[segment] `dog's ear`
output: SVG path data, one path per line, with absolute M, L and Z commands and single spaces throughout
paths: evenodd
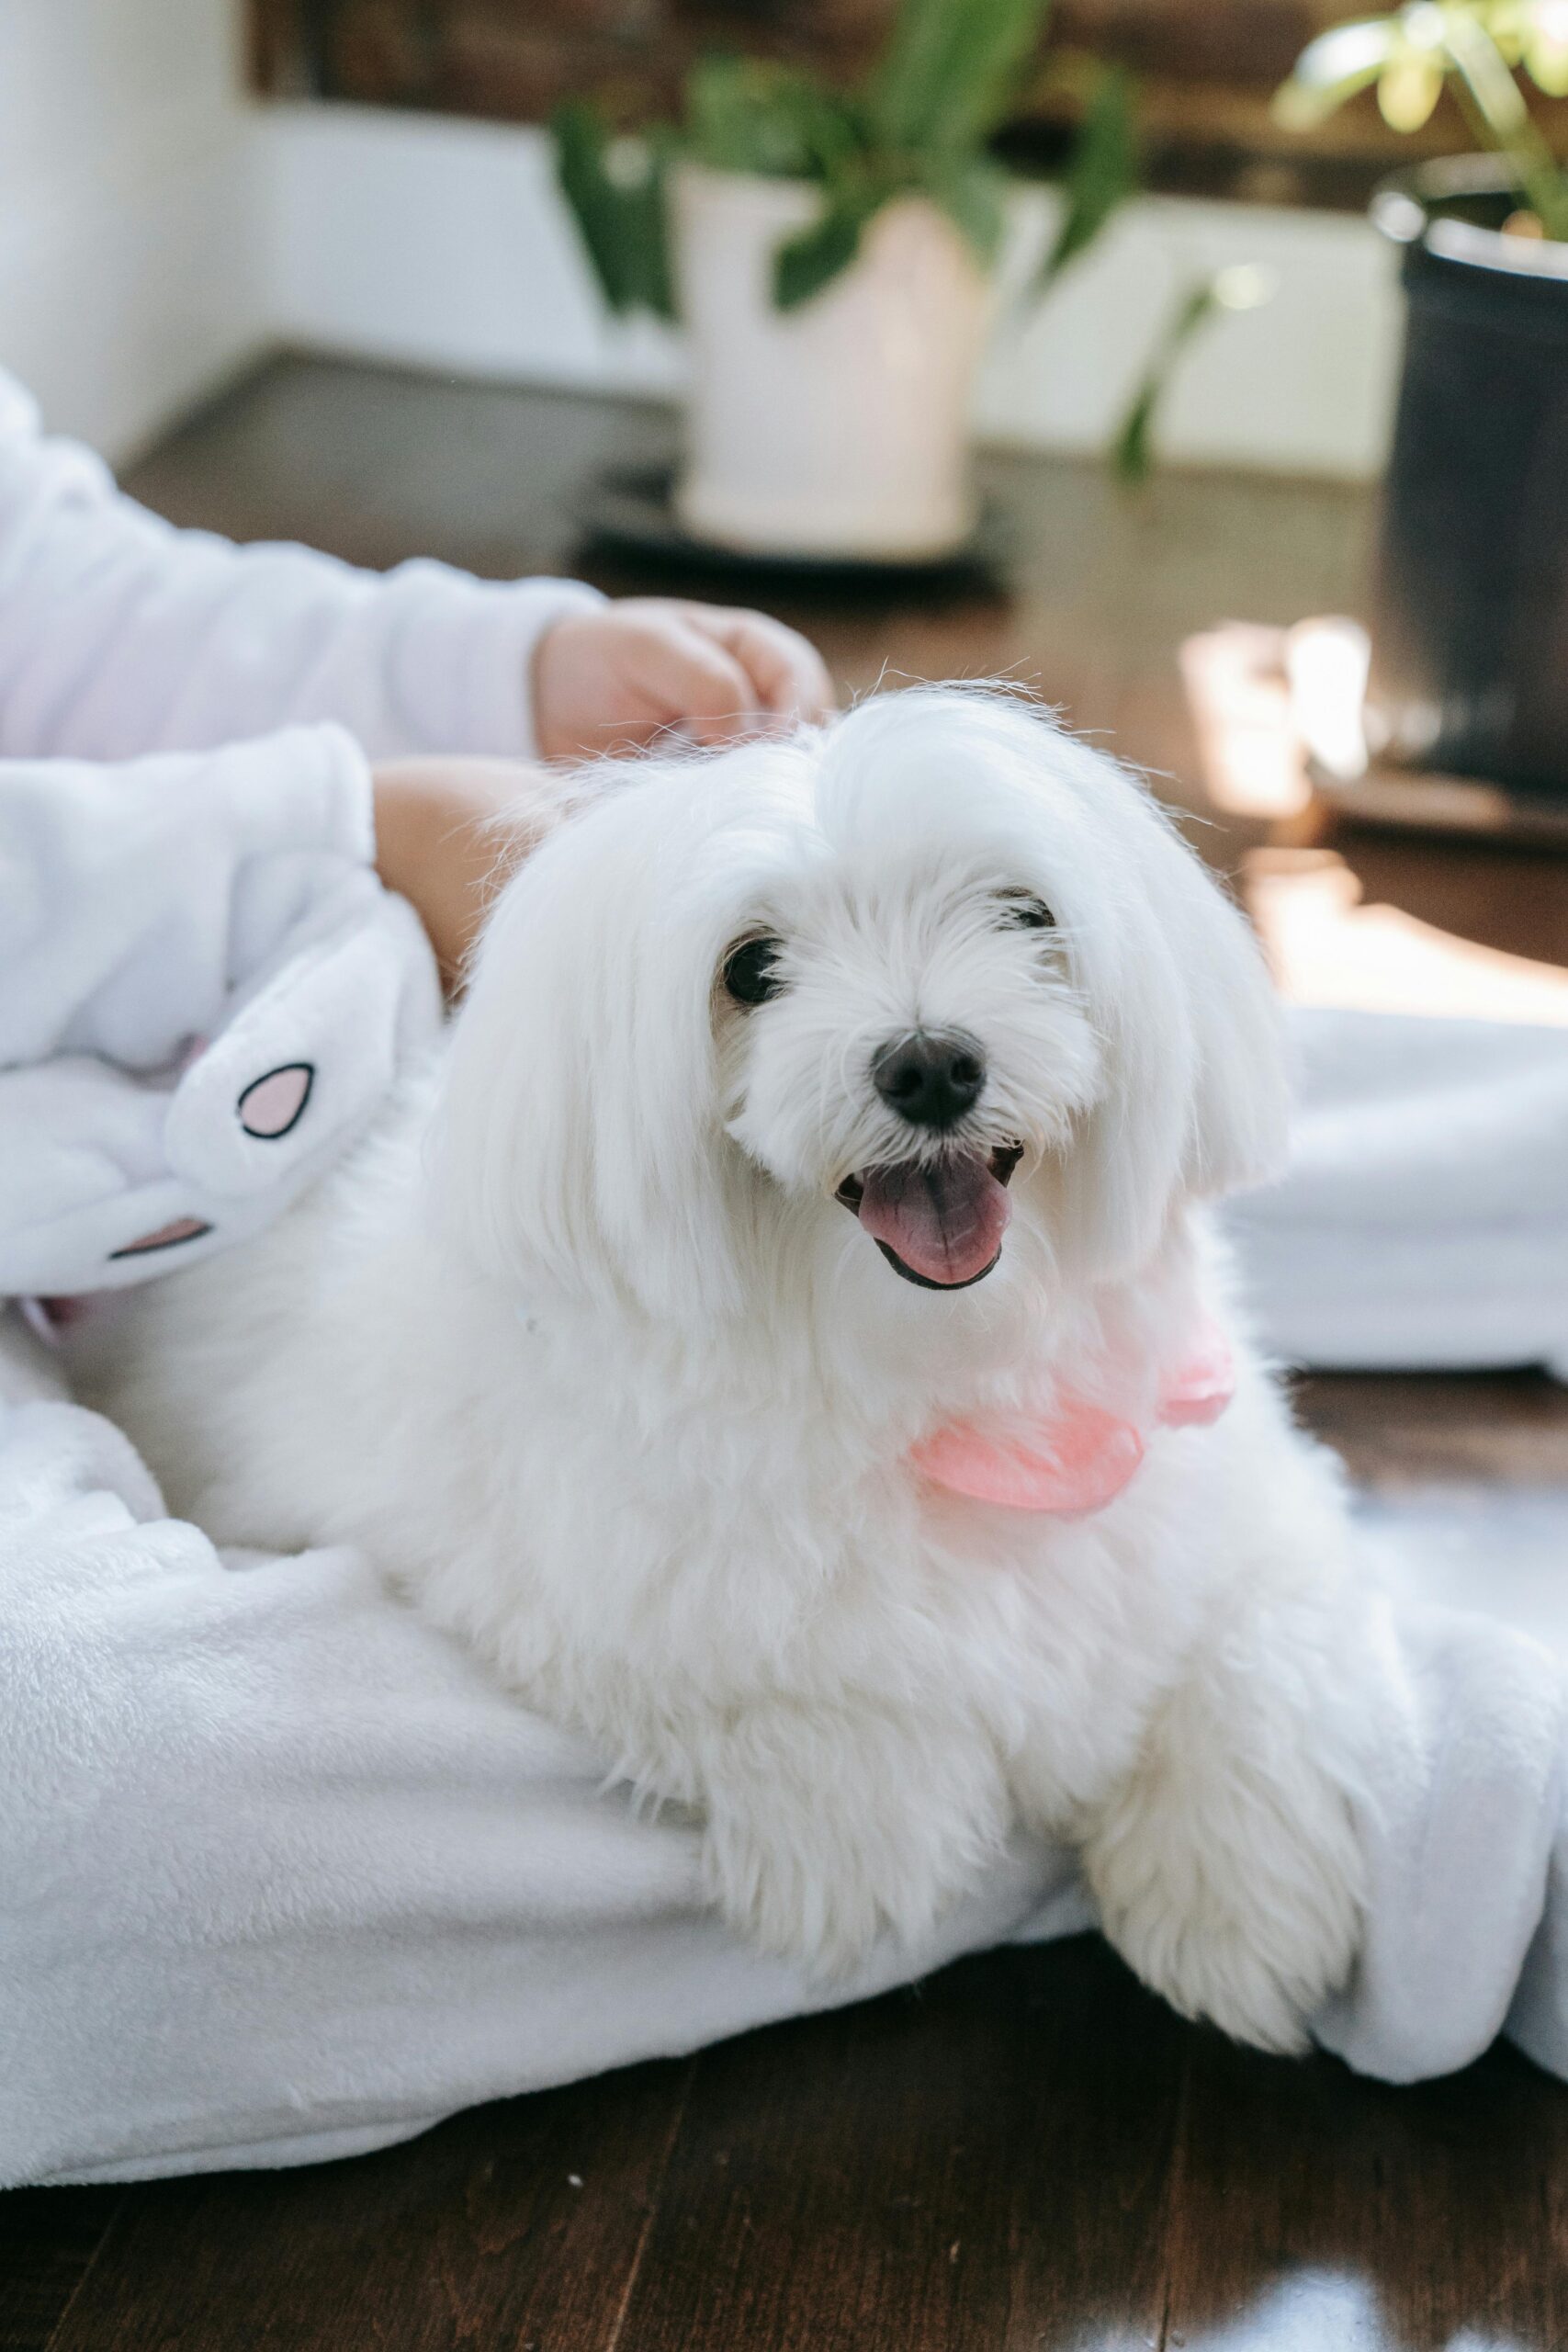
M 711 996 L 723 914 L 707 919 L 654 803 L 664 799 L 650 778 L 621 788 L 567 824 L 505 886 L 488 924 L 456 1029 L 436 1125 L 435 1190 L 445 1226 L 471 1266 L 525 1289 L 543 1279 L 570 1295 L 689 1322 L 709 1320 L 732 1309 L 739 1294 L 726 1191 L 726 1149 L 716 1116 Z
M 1075 783 L 1106 847 L 1098 906 L 1077 925 L 1084 987 L 1104 1049 L 1108 1091 L 1087 1120 L 1065 1176 L 1068 1221 L 1079 1248 L 1098 1273 L 1123 1274 L 1147 1260 L 1179 1199 L 1214 1197 L 1276 1173 L 1286 1148 L 1288 1093 L 1280 1007 L 1250 928 L 1144 789 L 1098 754 L 1072 744 Z

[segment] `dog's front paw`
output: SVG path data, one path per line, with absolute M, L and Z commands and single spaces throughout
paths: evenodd
M 1325 1786 L 1295 1819 L 1266 1807 L 1228 1821 L 1221 1831 L 1197 1813 L 1184 1815 L 1134 1788 L 1103 1817 L 1083 1857 L 1107 1935 L 1140 1977 L 1188 2018 L 1209 2020 L 1240 2041 L 1284 2053 L 1306 2049 L 1311 2020 L 1349 1975 L 1360 1933 L 1362 1862 L 1348 1808 L 1337 1791 Z

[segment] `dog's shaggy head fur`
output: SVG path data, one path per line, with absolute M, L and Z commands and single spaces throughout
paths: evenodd
M 869 700 L 827 731 L 747 744 L 705 762 L 649 760 L 580 815 L 511 882 L 490 926 L 456 1046 L 443 1124 L 447 1205 L 471 1258 L 490 1273 L 698 1328 L 761 1310 L 784 1288 L 908 1340 L 920 1324 L 952 1342 L 967 1325 L 1008 1341 L 1003 1303 L 1136 1274 L 1182 1203 L 1258 1177 L 1277 1159 L 1284 1124 L 1275 1012 L 1247 929 L 1138 783 L 1012 694 L 948 687 Z

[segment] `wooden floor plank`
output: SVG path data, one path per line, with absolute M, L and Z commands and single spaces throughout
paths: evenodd
M 612 2352 L 689 2083 L 689 2065 L 663 2064 L 472 2111 L 409 2144 L 355 2161 L 271 2174 L 231 2174 L 137 2188 L 115 2239 L 113 2261 L 92 2272 L 48 2349 L 54 2352 Z
M 1359 1483 L 1391 1493 L 1463 1481 L 1484 1487 L 1568 1487 L 1568 1387 L 1539 1372 L 1484 1375 L 1321 1375 L 1296 1383 L 1296 1403 L 1303 1420 L 1339 1453 Z
M 620 2352 L 1010 2352 L 1071 2343 L 1137 2347 L 1156 2340 L 1160 2318 L 1165 2198 L 1187 2045 L 1184 2029 L 1092 1939 L 1053 1948 L 1003 1951 L 960 1963 L 918 1989 L 828 2018 L 794 2022 L 716 2048 L 700 2061 L 627 2318 Z
M 0 2197 L 0 2352 L 46 2352 L 104 2244 L 128 2192 L 117 2188 L 47 2191 L 30 2190 Z
M 1562 2352 L 1568 2340 L 1568 2094 L 1514 2053 L 1500 2048 L 1461 2076 L 1399 2089 L 1358 2079 L 1330 2060 L 1269 2061 L 1206 2035 L 1193 2035 L 1191 2086 L 1170 2218 L 1168 2345 L 1201 2352 Z

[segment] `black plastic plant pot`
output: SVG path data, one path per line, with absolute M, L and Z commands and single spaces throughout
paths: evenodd
M 1398 765 L 1491 779 L 1501 784 L 1568 797 L 1568 245 L 1501 231 L 1519 202 L 1495 160 L 1478 155 L 1428 165 L 1384 184 L 1371 208 L 1375 225 L 1401 246 L 1409 324 L 1376 567 L 1367 730 L 1371 756 Z

